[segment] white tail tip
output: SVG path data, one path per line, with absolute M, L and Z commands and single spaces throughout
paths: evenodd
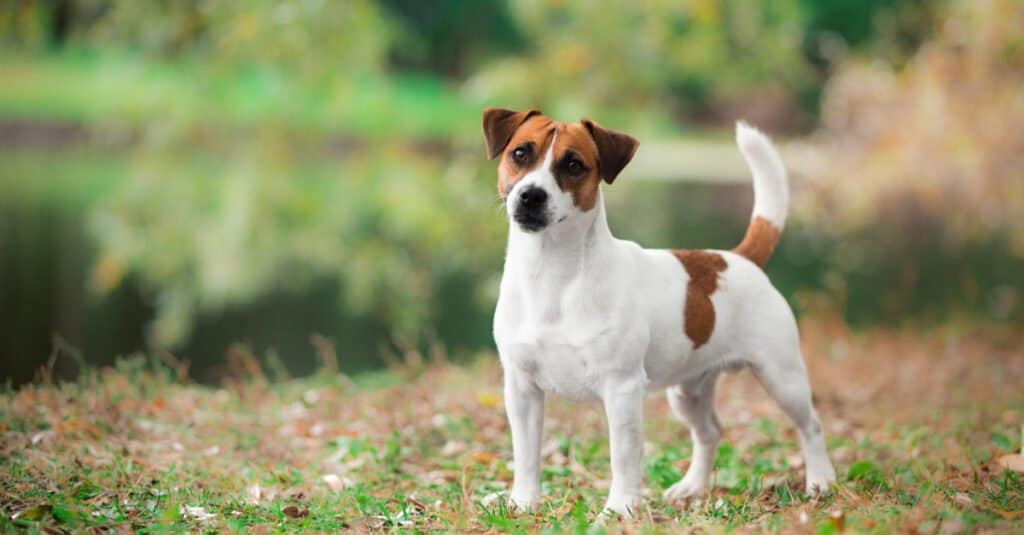
M 768 136 L 744 121 L 736 121 L 736 142 L 752 173 L 755 193 L 755 202 L 753 214 L 763 216 L 780 229 L 784 226 L 789 199 L 788 181 L 782 160 Z

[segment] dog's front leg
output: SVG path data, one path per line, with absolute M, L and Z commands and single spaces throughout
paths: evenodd
M 514 481 L 509 504 L 517 510 L 527 511 L 536 506 L 540 498 L 540 457 L 544 412 L 544 392 L 520 372 L 510 367 L 505 370 L 505 384 L 504 393 L 506 410 L 511 430 L 514 462 Z
M 644 438 L 643 433 L 643 405 L 646 389 L 646 381 L 632 378 L 624 381 L 616 381 L 605 389 L 604 403 L 610 440 L 612 480 L 610 493 L 605 508 L 605 513 L 612 512 L 631 517 L 637 510 L 642 498 L 642 462 Z

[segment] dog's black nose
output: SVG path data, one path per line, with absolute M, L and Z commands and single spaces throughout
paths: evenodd
M 525 208 L 533 208 L 538 207 L 544 203 L 547 200 L 548 196 L 547 192 L 541 188 L 533 186 L 528 186 L 521 191 L 520 195 L 520 204 Z

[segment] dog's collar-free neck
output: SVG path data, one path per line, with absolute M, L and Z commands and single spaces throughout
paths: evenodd
M 605 252 L 608 246 L 614 238 L 609 227 L 602 193 L 599 192 L 597 201 L 592 209 L 562 222 L 557 222 L 538 232 L 526 232 L 520 229 L 513 223 L 510 227 L 506 263 L 514 262 L 521 265 L 522 272 L 536 275 L 539 271 L 563 268 L 570 271 L 588 263 Z

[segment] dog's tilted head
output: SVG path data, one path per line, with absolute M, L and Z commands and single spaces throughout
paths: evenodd
M 585 118 L 580 123 L 566 124 L 552 120 L 537 110 L 519 111 L 488 107 L 483 113 L 483 128 L 489 158 L 501 157 L 498 169 L 498 192 L 505 201 L 509 218 L 526 232 L 537 232 L 590 211 L 596 203 L 601 179 L 611 184 L 634 155 L 639 142 L 631 136 L 604 128 Z

